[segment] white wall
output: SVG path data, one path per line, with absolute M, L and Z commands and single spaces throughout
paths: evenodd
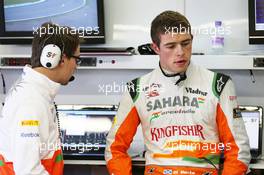
M 225 39 L 225 53 L 236 53 L 243 54 L 250 53 L 248 54 L 257 53 L 255 52 L 264 54 L 264 46 L 248 45 L 248 0 L 212 0 L 195 0 L 197 1 L 189 0 L 185 0 L 186 5 L 186 9 L 185 13 L 189 20 L 193 28 L 206 30 L 210 28 L 215 20 L 221 20 L 224 24 L 227 30 L 230 29 L 231 34 L 227 34 L 230 32 L 226 32 Z M 210 35 L 200 34 L 194 36 L 194 51 L 199 52 L 210 53 Z
M 106 43 L 107 46 L 119 46 L 123 47 L 132 46 L 136 47 L 141 44 L 147 43 L 151 41 L 150 34 L 150 24 L 154 17 L 164 10 L 176 10 L 183 13 L 184 7 L 184 1 L 165 0 L 132 0 L 105 0 L 105 17 L 107 42 Z

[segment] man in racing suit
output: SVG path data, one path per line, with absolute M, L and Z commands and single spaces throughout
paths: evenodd
M 219 162 L 222 151 L 224 155 L 223 175 L 241 175 L 246 173 L 250 159 L 249 143 L 242 118 L 237 113 L 233 112 L 237 106 L 236 97 L 234 86 L 230 78 L 223 74 L 215 73 L 194 64 L 190 61 L 192 45 L 192 36 L 189 22 L 184 16 L 176 12 L 166 11 L 159 15 L 153 20 L 151 28 L 151 34 L 153 42 L 153 48 L 160 58 L 160 66 L 148 74 L 133 80 L 127 84 L 127 90 L 122 97 L 117 114 L 107 138 L 107 145 L 105 153 L 105 157 L 109 173 L 115 175 L 131 175 L 131 160 L 127 152 L 128 149 L 139 124 L 141 123 L 146 151 L 145 157 L 146 161 L 145 175 L 177 174 L 178 175 L 201 175 L 218 174 L 219 170 Z M 181 27 L 185 27 L 185 30 L 182 29 L 175 31 Z
M 48 30 L 53 29 L 53 31 L 66 30 L 70 31 L 68 27 L 64 27 L 64 29 L 59 29 L 60 27 L 51 23 L 44 23 L 36 32 L 33 41 L 32 49 L 31 66 L 27 65 L 24 67 L 22 75 L 12 87 L 7 95 L 0 119 L 0 175 L 7 175 L 63 175 L 63 160 L 59 135 L 58 117 L 56 114 L 56 108 L 54 104 L 54 99 L 61 85 L 66 85 L 72 77 L 77 65 L 76 58 L 80 55 L 79 41 L 79 37 L 68 32 L 60 33 L 49 33 L 43 34 L 43 31 L 47 32 Z M 42 56 L 42 54 L 49 55 L 61 54 L 51 59 L 58 59 L 57 64 L 51 61 L 50 63 L 53 68 L 49 68 L 41 64 L 49 59 Z M 52 47 L 47 51 L 43 51 L 49 43 Z M 51 48 L 55 45 L 59 48 L 59 52 Z

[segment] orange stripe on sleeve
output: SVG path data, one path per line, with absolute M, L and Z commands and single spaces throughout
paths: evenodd
M 13 170 L 13 165 L 14 164 L 10 163 L 5 162 L 4 158 L 0 153 L 0 175 L 15 175 L 15 172 Z
M 239 160 L 238 159 L 238 153 L 239 149 L 236 143 L 228 124 L 227 118 L 224 113 L 219 104 L 217 106 L 217 113 L 216 120 L 218 127 L 220 138 L 220 142 L 223 142 L 225 146 L 226 145 L 230 145 L 231 150 L 225 150 L 224 153 L 225 159 L 223 173 L 221 174 L 225 175 L 229 175 L 231 171 L 232 173 L 232 175 L 242 175 L 247 171 L 247 167 L 244 163 Z
M 110 148 L 112 156 L 112 159 L 107 162 L 107 167 L 110 174 L 119 175 L 132 175 L 132 166 L 131 159 L 127 153 L 127 151 L 130 145 L 137 130 L 138 124 L 139 126 L 140 120 L 137 111 L 135 107 L 133 107 L 128 114 L 126 118 L 118 129 L 115 135 L 115 139 L 113 143 L 111 144 Z

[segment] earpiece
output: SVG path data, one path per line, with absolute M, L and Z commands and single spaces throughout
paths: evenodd
M 56 68 L 54 67 L 58 66 L 59 62 L 60 62 L 62 53 L 60 48 L 57 45 L 53 44 L 49 44 L 43 47 L 42 52 L 40 58 L 40 62 L 44 68 L 45 67 L 51 69 Z
M 58 66 L 59 63 L 61 59 L 62 55 L 64 52 L 64 43 L 62 38 L 61 37 L 60 33 L 57 34 L 55 33 L 54 32 L 55 29 L 57 33 L 57 29 L 60 30 L 60 26 L 54 24 L 56 28 L 52 28 L 54 29 L 52 34 L 46 38 L 44 42 L 43 41 L 42 49 L 40 57 L 40 62 L 42 66 L 48 68 L 48 69 L 52 69 Z M 59 47 L 57 42 L 55 45 L 53 42 L 49 42 L 47 41 L 55 37 L 55 38 L 59 37 L 61 42 L 60 46 L 62 46 L 62 48 Z

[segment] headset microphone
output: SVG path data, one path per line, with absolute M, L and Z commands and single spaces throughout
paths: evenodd
M 74 81 L 75 77 L 74 76 L 71 76 L 70 80 L 69 78 L 69 82 Z

